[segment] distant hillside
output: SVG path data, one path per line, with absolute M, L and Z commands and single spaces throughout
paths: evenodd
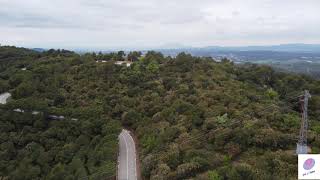
M 298 53 L 296 52 L 303 53 L 301 52 L 308 53 L 320 53 L 320 44 L 284 44 L 280 45 L 260 46 L 212 46 L 195 48 L 193 47 L 187 47 L 177 46 L 176 48 L 168 47 L 167 48 L 163 47 L 159 49 L 155 49 L 158 50 L 168 52 L 172 51 L 173 52 L 182 51 L 191 53 L 192 52 L 225 52 L 250 51 L 265 51 L 286 52 L 291 52 Z
M 212 57 L 218 60 L 221 59 L 226 58 L 231 60 L 238 64 L 249 63 L 267 64 L 272 66 L 278 68 L 292 72 L 301 73 L 311 75 L 315 77 L 320 78 L 320 45 L 291 44 L 287 45 L 269 46 L 259 46 L 237 47 L 224 47 L 214 46 L 202 48 L 194 48 L 172 49 L 160 49 L 159 51 L 166 55 L 175 57 L 182 52 L 190 53 L 194 56 L 208 57 Z
M 40 48 L 33 48 L 31 49 L 38 52 L 42 52 L 46 51 L 46 49 Z
M 271 51 L 290 52 L 316 52 L 320 53 L 320 44 L 283 44 L 281 45 L 261 46 L 253 46 L 233 47 L 229 47 L 213 46 L 202 48 L 207 50 L 222 51 Z

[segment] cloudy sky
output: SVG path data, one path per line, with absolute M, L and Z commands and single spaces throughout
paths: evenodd
M 266 45 L 275 44 L 298 43 L 320 43 L 320 0 L 197 0 L 79 0 L 0 0 L 0 44 L 30 47 L 57 48 L 89 48 L 93 49 L 142 48 L 171 47 L 182 46 L 192 46 L 196 47 L 216 45 L 225 46 Z

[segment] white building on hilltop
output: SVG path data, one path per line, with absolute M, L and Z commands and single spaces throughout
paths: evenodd
M 118 65 L 127 65 L 125 66 L 130 67 L 133 62 L 129 61 L 116 61 L 115 64 Z

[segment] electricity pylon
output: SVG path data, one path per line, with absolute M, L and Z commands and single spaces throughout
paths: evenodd
M 300 96 L 300 98 L 299 100 L 302 113 L 301 125 L 300 129 L 299 138 L 297 145 L 296 154 L 307 154 L 308 152 L 307 140 L 308 122 L 308 101 L 311 96 L 308 90 L 304 90 L 304 95 Z

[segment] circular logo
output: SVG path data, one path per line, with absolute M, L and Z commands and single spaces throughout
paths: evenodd
M 303 166 L 303 167 L 305 170 L 309 170 L 313 168 L 315 164 L 315 160 L 312 158 L 307 159 L 304 163 Z

